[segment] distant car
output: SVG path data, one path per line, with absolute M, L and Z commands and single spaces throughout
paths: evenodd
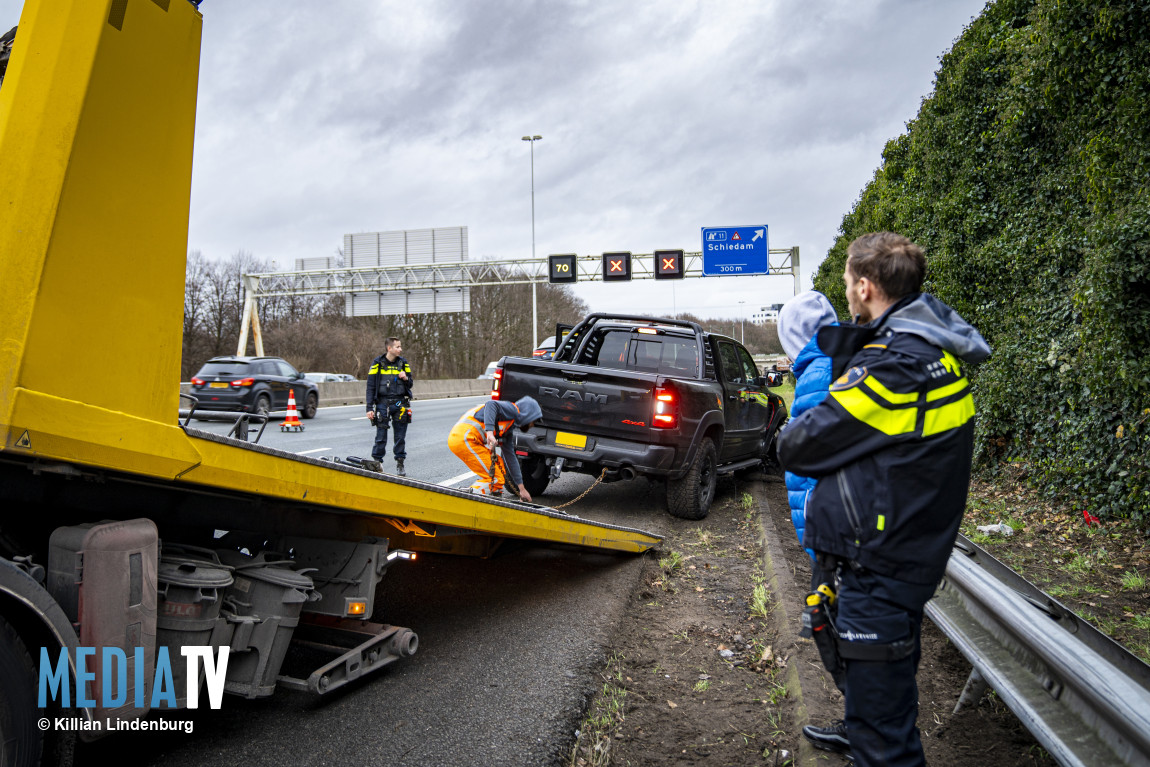
M 498 361 L 492 361 L 487 366 L 483 374 L 477 376 L 477 379 L 494 379 L 494 374 L 498 366 Z
M 352 375 L 348 374 L 335 374 L 340 382 L 353 382 L 357 381 L 356 377 Z
M 551 360 L 556 347 L 556 336 L 551 336 L 544 340 L 532 353 L 532 357 L 536 359 Z
M 343 380 L 339 375 L 331 373 L 310 372 L 304 374 L 307 379 L 316 383 L 337 382 Z
M 196 410 L 211 411 L 267 412 L 287 409 L 290 392 L 294 394 L 298 412 L 301 417 L 310 419 L 316 415 L 319 399 L 317 385 L 284 360 L 277 357 L 222 356 L 209 359 L 191 379 L 192 393 L 198 400 Z

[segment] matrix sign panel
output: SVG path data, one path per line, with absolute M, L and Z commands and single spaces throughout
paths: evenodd
M 576 254 L 548 255 L 549 267 L 549 283 L 573 283 L 577 281 Z
M 629 281 L 631 277 L 631 252 L 613 252 L 602 254 L 602 274 L 604 282 L 609 281 Z
M 704 276 L 741 275 L 753 275 L 768 274 L 769 268 L 768 226 L 756 226 L 702 228 L 702 269 Z
M 653 255 L 654 262 L 653 266 L 655 279 L 682 279 L 685 273 L 684 250 L 656 250 Z

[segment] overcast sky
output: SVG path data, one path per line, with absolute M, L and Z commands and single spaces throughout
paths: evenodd
M 836 236 L 838 225 L 876 169 L 885 142 L 901 133 L 931 90 L 940 57 L 984 6 L 984 0 L 651 0 L 529 2 L 525 0 L 203 0 L 203 39 L 188 248 L 218 258 L 242 249 L 291 269 L 296 258 L 334 255 L 345 233 L 467 225 L 472 258 L 525 258 L 532 255 L 531 149 L 522 135 L 543 135 L 534 145 L 535 253 L 599 254 L 605 251 L 701 250 L 700 227 L 767 224 L 771 248 L 800 247 L 804 289 Z M 790 276 L 695 278 L 675 285 L 674 308 L 704 316 L 742 317 L 794 294 Z M 671 311 L 671 283 L 649 281 L 576 286 L 593 310 Z M 22 0 L 0 0 L 0 32 L 17 23 Z

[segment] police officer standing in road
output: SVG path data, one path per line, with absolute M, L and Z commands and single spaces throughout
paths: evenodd
M 401 356 L 402 350 L 400 339 L 390 336 L 386 341 L 386 353 L 374 359 L 367 378 L 366 398 L 368 419 L 376 426 L 376 435 L 371 458 L 382 463 L 385 454 L 389 428 L 394 427 L 394 446 L 393 451 L 396 462 L 396 472 L 398 476 L 405 476 L 405 435 L 412 416 L 410 404 L 413 381 L 412 371 L 406 359 Z
M 825 327 L 818 332 L 818 346 L 832 358 L 833 380 L 827 398 L 792 421 L 779 436 L 778 455 L 786 471 L 820 479 L 807 501 L 804 546 L 814 551 L 822 571 L 834 574 L 836 658 L 823 660 L 845 672 L 845 720 L 826 727 L 805 726 L 802 733 L 818 748 L 852 754 L 858 767 L 911 767 L 925 764 L 917 722 L 918 695 L 915 679 L 920 656 L 920 629 L 924 608 L 944 573 L 966 503 L 972 461 L 975 408 L 964 366 L 985 359 L 991 351 L 981 335 L 952 309 L 921 290 L 926 270 L 925 255 L 917 245 L 896 233 L 884 232 L 860 236 L 850 244 L 844 276 L 848 305 L 855 324 Z

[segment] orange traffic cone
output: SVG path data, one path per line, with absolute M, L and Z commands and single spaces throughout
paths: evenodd
M 294 394 L 294 389 L 289 389 L 289 398 L 286 418 L 281 425 L 281 431 L 285 432 L 291 430 L 302 431 L 305 429 L 299 419 Z

